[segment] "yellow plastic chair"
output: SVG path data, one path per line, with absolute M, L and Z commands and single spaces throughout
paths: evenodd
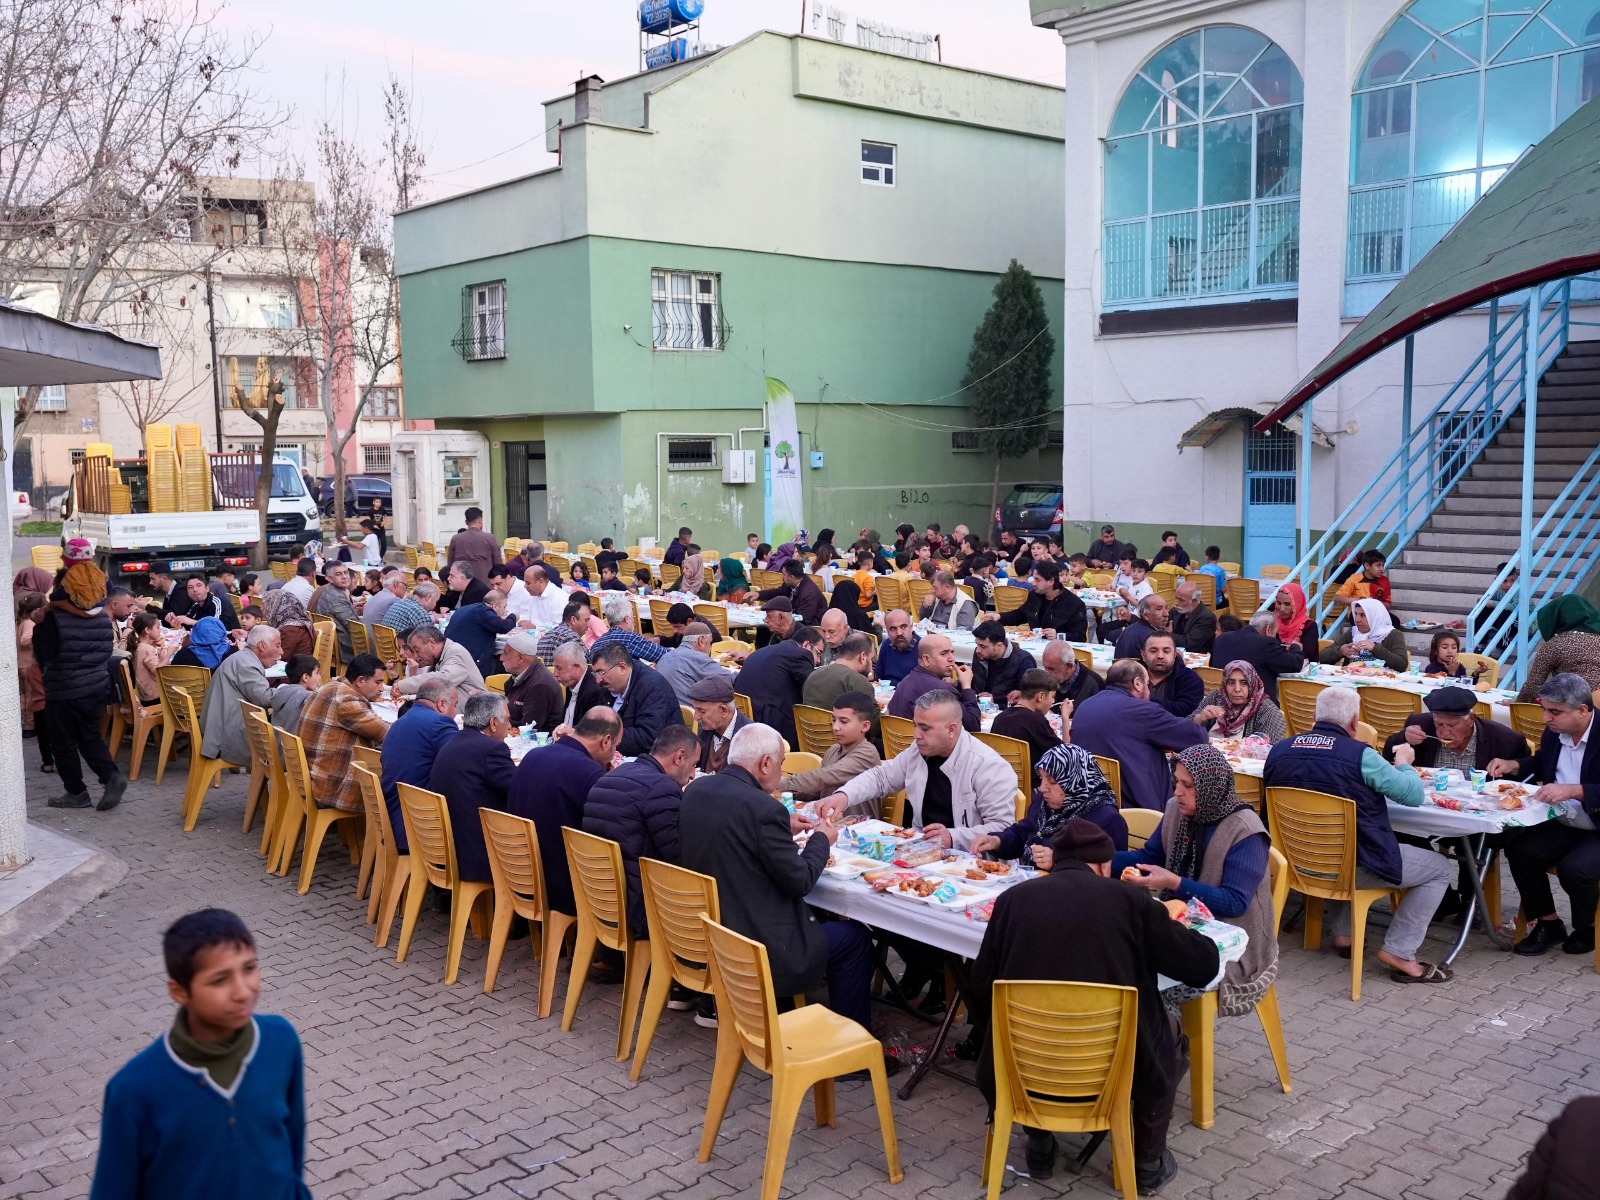
M 987 732 L 980 731 L 973 735 L 982 743 L 995 751 L 1012 766 L 1016 774 L 1018 788 L 1027 794 L 1032 788 L 1032 772 L 1029 744 L 1024 741 Z
M 1094 657 L 1092 651 L 1085 647 L 1073 646 L 1072 650 L 1075 659 L 1080 666 L 1092 672 L 1095 671 Z
M 880 725 L 884 746 L 885 760 L 893 758 L 914 745 L 914 723 L 910 720 L 885 714 L 880 719 Z
M 486 677 L 485 684 L 489 691 L 504 694 L 507 684 L 511 677 L 509 673 L 502 673 Z
M 559 540 L 557 541 L 550 541 L 546 543 L 547 550 L 552 550 L 564 555 L 568 552 L 570 544 L 568 540 Z
M 1192 668 L 1201 678 L 1208 693 L 1212 691 L 1218 691 L 1223 687 L 1224 679 L 1223 668 L 1209 665 Z
M 1282 564 L 1268 564 L 1261 567 L 1258 573 L 1260 579 L 1279 581 L 1287 579 L 1292 569 L 1292 565 Z
M 1151 572 L 1147 577 L 1152 586 L 1153 591 L 1164 598 L 1170 606 L 1174 601 L 1177 577 L 1174 572 L 1156 570 Z
M 875 596 L 880 610 L 886 613 L 893 610 L 905 608 L 907 603 L 904 581 L 890 576 L 885 576 L 874 580 Z
M 1234 771 L 1235 793 L 1239 799 L 1250 806 L 1258 815 L 1262 812 L 1263 794 L 1263 786 L 1261 777 L 1248 775 L 1241 772 Z
M 350 812 L 317 804 L 311 785 L 311 776 L 305 755 L 303 741 L 296 735 L 280 729 L 276 731 L 282 751 L 287 789 L 292 804 L 298 801 L 305 823 L 305 837 L 297 892 L 302 895 L 308 893 L 321 846 L 329 829 L 341 822 L 361 823 L 364 819 L 364 812 Z M 280 872 L 286 876 L 292 856 L 293 841 L 287 845 Z
M 358 763 L 354 768 L 361 792 L 366 820 L 361 878 L 358 882 L 357 900 L 361 899 L 366 891 L 362 881 L 370 881 L 370 894 L 365 918 L 368 924 L 377 923 L 384 896 L 395 879 L 400 858 L 395 845 L 392 825 L 382 793 L 380 774 Z
M 1027 602 L 1031 589 L 1014 585 L 999 585 L 994 588 L 994 595 L 996 611 L 1003 615 L 1014 611 L 1024 606 Z
M 386 946 L 400 901 L 411 881 L 412 861 L 409 851 L 402 855 L 399 850 L 391 816 L 381 790 L 381 773 L 366 767 L 366 772 L 378 784 L 375 796 L 369 799 L 365 793 L 366 779 L 362 780 L 364 802 L 368 807 L 368 830 L 377 830 L 379 839 L 374 860 L 372 884 L 366 920 L 375 926 L 373 944 L 381 949 Z
M 268 720 L 268 711 L 241 698 L 239 702 L 243 723 L 247 733 L 247 744 L 250 750 L 250 774 L 241 832 L 248 833 L 252 826 L 260 801 L 266 794 L 270 778 L 270 771 L 266 757 L 259 752 L 254 741 L 250 739 L 248 732 L 252 725 L 251 717 L 258 717 L 263 720 Z
M 734 698 L 734 704 L 737 711 L 741 713 L 748 719 L 753 721 L 754 717 L 751 699 L 748 695 L 736 692 Z
M 1227 575 L 1235 575 L 1239 574 L 1241 567 L 1240 563 L 1229 561 L 1219 561 L 1219 565 Z
M 1281 850 L 1289 865 L 1288 886 L 1306 896 L 1303 947 L 1312 951 L 1320 946 L 1323 900 L 1345 900 L 1352 904 L 1351 1001 L 1360 1000 L 1366 920 L 1371 904 L 1386 896 L 1396 905 L 1405 888 L 1358 888 L 1355 883 L 1356 811 L 1353 800 L 1305 789 L 1270 787 L 1265 790 L 1269 824 L 1276 849 Z
M 643 1001 L 639 1031 L 629 1079 L 638 1081 L 673 983 L 699 994 L 712 992 L 709 967 L 710 951 L 702 918 L 721 919 L 715 878 L 645 856 L 639 862 L 649 933 L 650 961 L 649 984 Z
M 798 742 L 802 751 L 821 757 L 833 744 L 831 711 L 813 706 L 798 704 L 793 706 Z
M 1119 808 L 1123 808 L 1123 797 L 1121 781 L 1120 762 L 1115 758 L 1097 755 L 1092 755 L 1096 762 L 1105 776 L 1117 801 Z
M 833 1078 L 862 1069 L 869 1072 L 886 1155 L 889 1181 L 896 1184 L 903 1179 L 882 1046 L 867 1029 L 821 1005 L 807 1005 L 779 1015 L 777 1011 L 766 947 L 703 916 L 711 952 L 711 979 L 718 1006 L 717 1050 L 698 1161 L 709 1161 L 723 1116 L 743 1061 L 772 1076 L 771 1106 L 760 1200 L 777 1200 L 794 1128 L 806 1091 L 811 1090 L 817 1125 L 833 1127 L 835 1116 Z
M 693 731 L 697 733 L 699 732 L 697 720 L 692 706 L 687 704 L 680 704 L 680 713 L 683 723 Z
M 157 667 L 156 673 L 161 692 L 163 715 L 162 740 L 157 762 L 156 783 L 161 784 L 176 735 L 181 734 L 193 736 L 187 721 L 186 710 L 182 709 L 178 700 L 178 694 L 185 691 L 193 700 L 193 711 L 203 711 L 205 694 L 210 682 L 210 672 L 202 666 L 169 665 Z
M 1457 655 L 1461 665 L 1465 667 L 1469 675 L 1481 664 L 1488 668 L 1478 681 L 1485 682 L 1491 687 L 1497 686 L 1501 669 L 1499 660 L 1490 655 L 1462 652 Z
M 260 759 L 265 767 L 267 805 L 263 833 L 257 852 L 264 856 L 277 849 L 284 813 L 286 786 L 282 761 L 271 726 L 264 715 L 246 714 L 245 728 L 253 759 Z M 269 858 L 268 871 L 273 871 L 274 861 Z
M 130 761 L 129 780 L 137 781 L 150 735 L 162 727 L 165 720 L 164 710 L 159 701 L 152 705 L 146 705 L 141 700 L 132 678 L 128 659 L 119 659 L 118 666 L 121 678 L 121 697 L 114 712 L 108 744 L 111 757 L 116 759 L 124 732 L 130 732 Z
M 331 620 L 324 626 L 314 620 L 314 638 L 313 655 L 317 660 L 323 681 L 328 683 L 333 677 L 333 666 L 335 658 L 336 639 Z
M 1288 678 L 1280 678 L 1278 682 L 1278 704 L 1284 715 L 1288 737 L 1308 731 L 1315 723 L 1316 698 L 1326 685 L 1311 680 Z
M 632 940 L 627 926 L 626 881 L 619 843 L 565 826 L 562 831 L 578 911 L 576 936 L 561 1028 L 570 1031 L 597 945 L 604 945 L 625 957 L 622 1012 L 616 1047 L 616 1061 L 627 1059 L 649 964 L 650 948 L 646 939 Z
M 1114 573 L 1106 571 L 1086 571 L 1083 576 L 1087 586 L 1098 590 L 1109 590 L 1114 580 Z
M 704 601 L 693 603 L 692 607 L 696 616 L 710 626 L 719 640 L 724 640 L 730 637 L 727 608 L 723 605 Z
M 186 691 L 177 688 L 174 697 L 175 704 L 179 706 L 182 722 L 189 732 L 190 752 L 190 763 L 183 801 L 182 816 L 184 832 L 191 832 L 196 824 L 205 794 L 212 786 L 223 768 L 243 766 L 220 758 L 204 757 L 201 751 L 203 731 L 193 697 Z
M 1130 808 L 1122 810 L 1121 814 L 1128 830 L 1128 846 L 1130 850 L 1142 848 L 1159 827 L 1164 816 L 1163 812 L 1153 809 Z
M 1218 992 L 1213 988 L 1181 1005 L 1181 1018 L 1190 1043 L 1191 1124 L 1207 1130 L 1214 1125 L 1215 1025 L 1217 1017 Z M 1254 1008 L 1263 1029 L 1283 1093 L 1292 1093 L 1289 1065 L 1274 982 Z M 1276 938 L 1288 892 L 1288 865 L 1285 856 L 1277 848 L 1269 848 L 1269 872 L 1274 918 L 1271 935 Z
M 1202 604 L 1209 609 L 1216 609 L 1216 582 L 1213 576 L 1207 572 L 1192 571 L 1184 573 L 1184 580 L 1193 584 L 1198 588 Z
M 781 572 L 752 568 L 749 574 L 753 586 L 758 590 L 767 590 L 783 586 L 783 577 Z
M 986 1138 L 982 1179 L 989 1200 L 998 1200 L 1005 1177 L 1005 1161 L 1013 1123 L 1056 1132 L 1082 1133 L 1110 1130 L 1114 1184 L 1127 1200 L 1135 1200 L 1136 1191 L 1131 1115 L 1131 1094 L 1137 1026 L 1138 994 L 1132 987 L 1067 982 L 1001 980 L 993 983 L 992 1026 L 996 1110 Z
M 1226 580 L 1224 589 L 1230 611 L 1244 620 L 1260 608 L 1260 588 L 1258 580 L 1238 577 Z
M 396 784 L 407 834 L 411 866 L 396 961 L 405 961 L 427 889 L 429 885 L 451 892 L 452 901 L 444 978 L 446 985 L 456 983 L 468 921 L 478 900 L 492 890 L 492 881 L 460 879 L 448 809 L 444 796 L 403 782 Z
M 374 644 L 373 651 L 388 667 L 400 662 L 402 658 L 398 636 L 394 630 L 380 624 L 372 627 Z
M 803 751 L 789 751 L 785 754 L 782 766 L 782 771 L 785 776 L 818 769 L 821 765 L 821 757 L 816 754 Z
M 377 855 L 379 847 L 379 835 L 368 835 L 361 838 L 356 895 L 358 901 L 367 898 L 368 885 L 372 882 L 377 869 Z M 381 750 L 377 747 L 355 746 L 352 751 L 353 765 L 364 768 L 381 780 L 382 770 Z M 375 815 L 370 808 L 367 798 L 363 792 L 363 812 L 366 823 L 364 829 L 376 828 L 371 824 Z
M 1513 701 L 1508 705 L 1512 727 L 1529 741 L 1530 746 L 1536 750 L 1546 730 L 1545 711 L 1539 704 L 1535 703 Z
M 671 602 L 651 596 L 648 600 L 652 630 L 657 636 L 665 636 L 671 628 L 667 617 L 671 607 Z
M 550 909 L 536 827 L 531 820 L 487 808 L 479 808 L 493 880 L 496 908 L 490 935 L 484 992 L 492 993 L 507 942 L 513 914 L 541 927 L 536 935 L 530 927 L 530 939 L 539 968 L 538 1018 L 550 1015 L 561 946 L 578 922 L 576 916 Z
M 681 567 L 662 561 L 658 567 L 659 574 L 663 587 L 669 590 L 676 590 L 681 582 L 682 572 Z
M 30 557 L 32 565 L 52 572 L 59 571 L 65 563 L 61 546 L 37 545 L 30 548 Z
M 368 635 L 368 628 L 363 622 L 356 620 L 348 623 L 348 629 L 352 645 L 352 655 L 371 654 L 371 642 Z
M 907 607 L 914 622 L 919 618 L 922 608 L 932 597 L 931 582 L 921 578 L 912 578 L 906 582 L 906 591 Z
M 1361 719 L 1372 726 L 1377 736 L 1379 749 L 1388 737 L 1402 730 L 1406 717 L 1422 711 L 1422 698 L 1418 693 L 1385 686 L 1363 686 L 1358 689 Z
M 890 824 L 901 826 L 907 804 L 906 790 L 900 789 L 883 798 L 880 803 L 881 813 L 881 819 Z

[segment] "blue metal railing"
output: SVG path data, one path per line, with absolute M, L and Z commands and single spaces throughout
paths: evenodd
M 1523 303 L 1509 310 L 1497 301 L 1491 303 L 1487 344 L 1444 396 L 1417 422 L 1406 421 L 1398 449 L 1292 569 L 1287 577 L 1301 582 L 1312 599 L 1314 619 L 1325 626 L 1331 604 L 1320 583 L 1358 552 L 1375 547 L 1393 558 L 1416 534 L 1524 402 L 1532 365 L 1534 383 L 1565 348 L 1569 329 L 1569 283 L 1563 280 L 1534 289 Z M 1404 407 L 1410 408 L 1409 348 Z M 1448 432 L 1449 451 L 1439 453 L 1440 433 Z M 1530 330 L 1534 355 L 1530 365 Z

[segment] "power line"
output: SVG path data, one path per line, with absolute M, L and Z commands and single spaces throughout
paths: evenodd
M 511 153 L 545 137 L 563 123 L 559 120 L 542 131 L 510 147 L 481 159 L 464 165 L 427 174 L 420 177 L 430 179 L 462 171 L 494 160 Z

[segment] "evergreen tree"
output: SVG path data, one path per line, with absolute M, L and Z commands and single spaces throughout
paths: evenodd
M 1032 453 L 1043 447 L 1047 439 L 1050 406 L 1054 402 L 1051 367 L 1057 349 L 1040 289 L 1031 274 L 1014 259 L 995 285 L 993 302 L 975 332 L 963 385 L 968 390 L 973 422 L 983 447 L 995 455 L 991 511 L 999 507 L 1002 460 Z

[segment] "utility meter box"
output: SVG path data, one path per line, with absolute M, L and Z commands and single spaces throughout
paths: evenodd
M 722 482 L 732 484 L 746 484 L 756 482 L 756 455 L 753 450 L 725 449 L 722 452 Z

